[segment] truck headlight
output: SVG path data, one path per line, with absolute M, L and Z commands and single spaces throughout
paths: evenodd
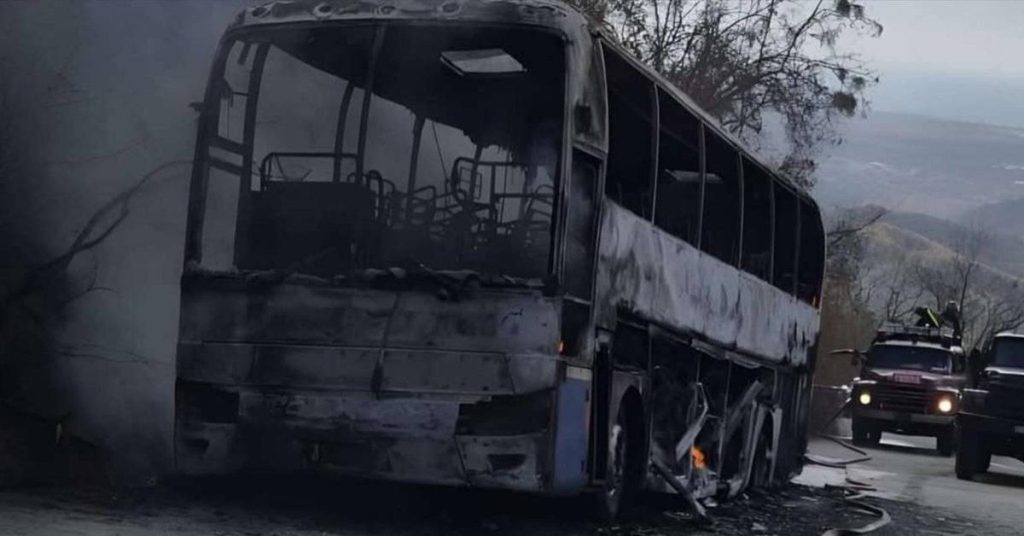
M 862 391 L 858 397 L 858 402 L 862 405 L 866 406 L 871 404 L 872 398 L 868 391 Z
M 954 405 L 952 400 L 948 397 L 943 397 L 938 400 L 937 409 L 942 413 L 950 413 L 953 409 Z

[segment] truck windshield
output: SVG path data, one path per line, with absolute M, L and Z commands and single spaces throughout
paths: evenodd
M 992 358 L 992 365 L 997 366 L 1016 368 L 1024 368 L 1024 339 L 1018 339 L 998 338 L 993 345 Z
M 207 103 L 208 117 L 206 157 L 209 164 L 201 239 L 203 267 L 211 269 L 285 270 L 327 277 L 364 269 L 411 265 L 440 270 L 463 270 L 522 278 L 538 278 L 548 274 L 563 130 L 564 43 L 554 35 L 522 29 L 387 24 L 268 30 L 244 34 L 226 43 L 224 69 L 214 72 Z
M 888 369 L 902 369 L 932 372 L 949 373 L 952 367 L 951 353 L 942 349 L 908 346 L 875 345 L 870 349 L 866 365 L 871 368 Z

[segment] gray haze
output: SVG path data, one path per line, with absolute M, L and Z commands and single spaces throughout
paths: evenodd
M 816 194 L 828 205 L 841 206 L 875 203 L 896 210 L 922 213 L 954 220 L 991 203 L 1024 197 L 1024 98 L 1024 64 L 1017 56 L 1024 47 L 1024 32 L 1019 31 L 1024 18 L 1024 2 L 976 0 L 866 0 L 867 14 L 885 26 L 881 37 L 845 36 L 840 45 L 841 50 L 859 54 L 881 79 L 867 94 L 871 104 L 866 116 L 848 120 L 840 128 L 844 144 L 823 150 Z
M 1019 61 L 1019 54 L 1024 48 L 1024 33 L 1020 30 L 1024 17 L 1024 2 L 996 0 L 868 0 L 864 2 L 868 15 L 885 25 L 884 33 L 879 38 L 849 37 L 840 44 L 845 49 L 859 53 L 879 75 L 882 83 L 872 90 L 870 97 L 876 110 L 910 113 L 975 122 L 1024 127 L 1024 101 L 1018 97 L 1024 92 L 1024 62 Z
M 0 2 L 0 65 L 16 75 L 8 80 L 25 120 L 25 151 L 30 154 L 29 172 L 16 178 L 25 197 L 4 200 L 7 209 L 21 213 L 19 235 L 29 236 L 34 246 L 53 253 L 66 246 L 96 208 L 154 167 L 173 160 L 191 158 L 196 116 L 187 104 L 200 99 L 218 37 L 243 3 L 235 1 L 179 0 L 173 2 L 95 1 L 57 1 L 39 2 Z M 118 466 L 135 474 L 156 474 L 169 462 L 174 353 L 177 331 L 177 288 L 182 258 L 188 167 L 183 165 L 160 176 L 135 197 L 128 221 L 91 255 L 80 255 L 71 271 L 85 274 L 95 262 L 98 286 L 110 288 L 79 300 L 66 312 L 57 337 L 60 394 L 53 410 L 67 415 L 69 429 L 100 445 L 118 449 Z

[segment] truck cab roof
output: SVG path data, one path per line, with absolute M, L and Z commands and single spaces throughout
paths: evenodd
M 959 348 L 962 354 L 962 340 L 960 336 L 948 327 L 913 326 L 894 322 L 886 322 L 876 332 L 873 345 L 888 342 L 903 341 L 912 345 L 931 344 L 943 348 Z
M 884 346 L 889 347 L 900 347 L 931 348 L 946 351 L 956 354 L 964 354 L 963 348 L 958 345 L 944 345 L 940 343 L 930 341 L 889 339 L 873 342 L 872 347 Z

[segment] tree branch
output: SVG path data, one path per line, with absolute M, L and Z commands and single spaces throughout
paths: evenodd
M 128 188 L 116 195 L 93 213 L 84 226 L 76 235 L 71 244 L 61 253 L 32 269 L 17 288 L 9 294 L 6 300 L 23 298 L 45 287 L 52 274 L 65 272 L 69 264 L 79 254 L 94 248 L 106 240 L 129 216 L 129 204 L 132 199 L 152 178 L 173 167 L 190 164 L 189 160 L 176 160 L 159 166 L 143 176 Z M 114 220 L 105 223 L 105 220 L 115 213 Z

